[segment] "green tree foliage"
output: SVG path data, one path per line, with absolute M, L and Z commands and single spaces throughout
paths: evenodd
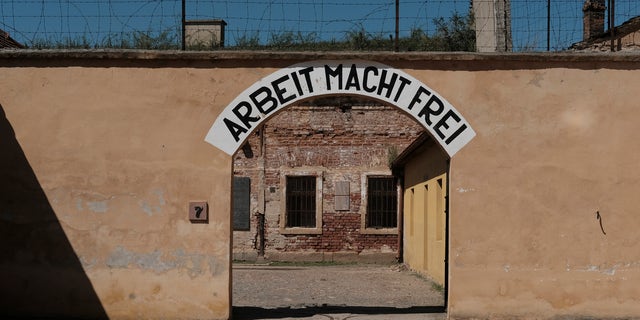
M 369 33 L 361 27 L 346 33 L 343 40 L 317 41 L 316 34 L 303 35 L 299 33 L 287 32 L 272 36 L 266 45 L 259 44 L 259 36 L 255 35 L 250 47 L 243 43 L 239 47 L 246 49 L 284 50 L 346 51 L 393 51 L 395 47 L 395 42 L 392 35 L 387 35 L 380 33 Z M 464 15 L 454 13 L 449 19 L 439 18 L 434 20 L 436 31 L 431 35 L 419 28 L 411 29 L 410 36 L 398 39 L 399 51 L 467 51 L 471 52 L 475 51 L 475 36 L 474 19 L 472 14 Z
M 434 20 L 436 28 L 435 33 L 431 35 L 419 28 L 413 29 L 410 33 L 409 37 L 399 39 L 400 51 L 446 51 L 450 52 L 457 51 L 462 51 L 473 52 L 476 50 L 475 46 L 475 36 L 474 19 L 472 14 L 462 15 L 454 13 L 450 19 L 439 18 Z
M 472 13 L 466 16 L 462 16 L 457 13 L 455 13 L 448 21 L 442 18 L 435 19 L 434 23 L 436 24 L 436 32 L 434 39 L 439 50 L 437 51 L 475 51 L 475 36 L 474 19 Z

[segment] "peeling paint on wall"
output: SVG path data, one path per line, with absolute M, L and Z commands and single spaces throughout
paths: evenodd
M 88 201 L 90 202 L 86 202 L 86 204 L 89 210 L 94 212 L 97 213 L 104 213 L 108 211 L 108 206 L 107 201 Z
M 119 245 L 109 256 L 106 261 L 106 265 L 111 268 L 125 268 L 136 267 L 145 270 L 153 271 L 157 273 L 161 273 L 177 269 L 186 269 L 191 278 L 202 275 L 206 270 L 207 264 L 212 275 L 217 275 L 224 271 L 224 264 L 221 264 L 216 257 L 194 253 L 187 253 L 182 249 L 178 249 L 170 253 L 164 253 L 160 250 L 155 250 L 149 253 L 139 253 L 131 251 Z
M 88 258 L 81 256 L 78 257 L 84 269 L 89 269 L 93 268 L 96 264 L 97 263 L 97 259 L 95 258 L 88 259 Z
M 467 188 L 459 187 L 455 189 L 457 190 L 455 191 L 458 191 L 460 193 L 464 193 L 476 191 L 475 190 L 474 188 Z
M 590 265 L 585 268 L 579 268 L 575 269 L 576 271 L 589 272 L 596 272 L 601 273 L 605 275 L 613 276 L 621 265 L 617 264 L 608 268 L 602 266 Z
M 533 78 L 530 80 L 528 84 L 531 85 L 535 86 L 539 88 L 541 87 L 541 86 L 540 82 L 544 81 L 544 74 L 540 72 L 534 72 Z
M 152 216 L 161 212 L 162 208 L 166 203 L 163 190 L 157 189 L 156 189 L 151 192 L 157 197 L 157 204 L 155 205 L 150 204 L 148 201 L 144 200 L 140 201 L 139 205 L 144 212 L 149 216 Z
M 128 201 L 136 201 L 135 199 L 143 198 L 137 201 L 138 205 L 146 215 L 151 216 L 161 213 L 163 208 L 167 203 L 165 199 L 165 195 L 163 189 L 152 189 L 147 196 L 141 197 L 134 193 L 116 194 L 108 196 L 88 191 L 73 192 L 73 195 L 75 199 L 75 207 L 77 211 L 81 211 L 88 210 L 94 213 L 108 213 L 111 204 L 116 208 L 120 203 Z
M 108 201 L 110 200 L 87 201 L 83 201 L 82 199 L 76 199 L 75 204 L 76 202 L 76 209 L 79 211 L 84 211 L 85 209 L 85 204 L 88 210 L 95 213 L 106 213 L 108 210 Z

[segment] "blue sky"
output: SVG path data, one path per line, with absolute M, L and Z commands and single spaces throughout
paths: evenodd
M 287 31 L 307 35 L 312 34 L 319 40 L 342 39 L 347 32 L 363 29 L 372 34 L 393 35 L 395 26 L 395 0 L 272 0 L 268 1 L 252 0 L 233 0 L 219 1 L 187 0 L 187 19 L 224 19 L 227 23 L 227 45 L 232 45 L 242 36 L 258 36 L 264 43 L 272 35 Z M 181 0 L 0 0 L 0 28 L 10 33 L 15 39 L 28 45 L 39 39 L 59 40 L 84 38 L 93 43 L 99 42 L 108 36 L 137 31 L 150 32 L 168 31 L 179 32 L 181 15 Z M 546 50 L 547 34 L 547 0 L 511 0 L 514 49 Z M 435 28 L 432 20 L 439 17 L 448 18 L 453 12 L 468 13 L 470 0 L 434 0 L 420 1 L 400 0 L 400 35 L 407 35 L 413 27 L 432 32 Z M 551 49 L 562 49 L 582 39 L 582 0 L 551 0 Z M 616 0 L 616 20 L 618 24 L 634 16 L 640 15 L 640 0 Z

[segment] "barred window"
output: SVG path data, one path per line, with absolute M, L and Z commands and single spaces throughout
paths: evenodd
M 286 176 L 286 227 L 300 227 L 311 228 L 316 227 L 316 176 Z
M 396 179 L 393 177 L 368 177 L 367 182 L 367 197 L 366 220 L 366 228 L 397 228 L 397 196 Z

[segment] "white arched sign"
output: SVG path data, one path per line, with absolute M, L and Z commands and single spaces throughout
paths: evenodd
M 255 83 L 229 104 L 218 117 L 207 134 L 206 141 L 230 155 L 237 151 L 251 132 L 264 121 L 285 107 L 307 98 L 329 95 L 360 95 L 382 101 L 399 108 L 409 114 L 427 129 L 449 155 L 452 156 L 471 140 L 475 136 L 475 132 L 461 114 L 446 100 L 423 83 L 402 71 L 379 63 L 359 61 L 317 61 L 301 63 L 279 70 Z

